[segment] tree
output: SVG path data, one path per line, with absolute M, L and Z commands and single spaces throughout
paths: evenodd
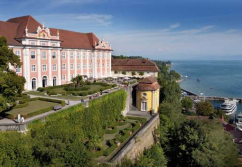
M 75 88 L 78 87 L 82 86 L 84 83 L 82 76 L 78 75 L 77 76 L 71 79 L 72 83 L 74 84 Z
M 13 53 L 13 50 L 8 48 L 7 41 L 8 40 L 4 37 L 0 37 L 0 99 L 1 103 L 0 108 L 0 112 L 12 106 L 15 102 L 16 97 L 21 95 L 21 94 L 24 89 L 25 78 L 21 76 L 19 76 L 13 71 L 9 69 L 9 62 L 12 66 L 16 67 L 20 67 L 21 65 L 19 57 Z
M 192 108 L 193 104 L 193 102 L 190 97 L 186 97 L 184 98 L 183 98 L 181 102 L 182 104 L 182 106 L 185 110 L 187 112 Z
M 157 145 L 153 145 L 150 149 L 144 151 L 144 153 L 143 153 L 146 158 L 151 159 L 151 163 L 152 161 L 153 163 L 152 167 L 166 167 L 167 163 L 166 157 L 164 155 L 163 149 Z
M 204 116 L 208 116 L 213 113 L 214 113 L 214 108 L 211 102 L 207 101 L 202 101 L 198 103 L 197 108 L 197 114 Z
M 137 74 L 135 73 L 137 72 L 133 71 L 131 72 L 132 76 L 135 76 Z
M 122 74 L 125 75 L 126 75 L 126 71 L 122 71 Z
M 114 74 L 118 74 L 118 71 L 116 70 L 115 69 Z
M 21 64 L 20 60 L 18 56 L 14 54 L 12 49 L 8 48 L 7 41 L 8 40 L 4 37 L 0 36 L 0 71 L 9 71 L 9 63 L 13 66 L 15 67 L 20 66 L 21 66 Z
M 170 73 L 171 79 L 178 80 L 182 79 L 181 78 L 181 75 L 178 73 L 174 71 L 176 70 L 171 70 Z
M 168 81 L 161 90 L 161 101 L 162 101 L 175 104 L 178 105 L 180 105 L 181 93 L 181 89 L 178 83 L 174 81 Z
M 0 166 L 23 166 L 21 167 L 28 166 L 38 166 L 38 162 L 34 160 L 34 158 L 32 154 L 33 153 L 32 149 L 32 145 L 28 143 L 31 143 L 30 136 L 22 133 L 16 132 L 1 132 L 0 137 L 0 162 Z
M 142 72 L 141 70 L 139 73 L 140 76 L 143 76 L 144 74 L 143 70 Z

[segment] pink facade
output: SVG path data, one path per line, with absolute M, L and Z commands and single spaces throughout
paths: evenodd
M 25 90 L 34 90 L 39 87 L 43 87 L 70 83 L 72 78 L 78 75 L 86 75 L 87 77 L 100 78 L 111 76 L 111 48 L 109 44 L 103 40 L 99 41 L 93 33 L 86 34 L 68 31 L 66 30 L 50 29 L 40 24 L 30 16 L 25 16 L 23 17 L 10 19 L 4 26 L 8 26 L 9 22 L 20 22 L 26 18 L 31 23 L 28 23 L 23 31 L 23 37 L 20 37 L 17 44 L 13 43 L 9 43 L 9 47 L 13 49 L 14 53 L 20 57 L 22 64 L 21 68 L 14 69 L 14 67 L 9 67 L 13 70 L 16 70 L 17 74 L 25 77 L 26 79 Z M 33 24 L 30 31 L 27 26 L 27 25 Z M 10 37 L 7 37 L 9 42 L 11 40 Z M 35 24 L 37 29 L 33 28 Z M 20 32 L 16 32 L 17 36 Z M 18 27 L 17 30 L 22 29 Z M 0 33 L 0 35 L 5 35 Z M 14 24 L 13 27 L 17 24 Z M 1 24 L 0 29 L 1 31 Z

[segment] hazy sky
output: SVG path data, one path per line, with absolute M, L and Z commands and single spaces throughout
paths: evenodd
M 5 21 L 12 17 L 27 15 L 31 15 L 36 18 L 40 23 L 44 22 L 47 27 L 66 29 L 81 32 L 93 32 L 101 39 L 102 37 L 109 42 L 114 50 L 114 54 L 135 55 L 139 55 L 155 59 L 190 59 L 215 58 L 235 56 L 242 55 L 242 0 L 0 0 L 0 20 Z

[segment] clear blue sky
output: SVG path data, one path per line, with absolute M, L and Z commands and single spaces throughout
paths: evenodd
M 36 18 L 39 22 L 44 22 L 47 27 L 61 28 L 81 32 L 94 32 L 99 38 L 103 37 L 111 43 L 114 50 L 114 54 L 135 55 L 139 55 L 155 59 L 210 59 L 229 58 L 232 56 L 242 55 L 242 0 L 0 0 L 0 20 L 4 21 L 12 17 L 27 15 L 31 15 Z

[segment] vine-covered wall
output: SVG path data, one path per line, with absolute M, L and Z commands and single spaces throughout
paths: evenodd
M 25 134 L 20 134 L 17 132 L 4 132 L 0 133 L 0 147 L 2 158 L 0 156 L 0 166 L 4 165 L 11 166 L 17 166 L 22 163 L 26 166 L 47 166 L 51 165 L 58 166 L 74 166 L 80 164 L 84 164 L 87 166 L 92 166 L 92 162 L 89 149 L 84 145 L 89 141 L 95 144 L 108 125 L 112 124 L 121 117 L 121 113 L 125 107 L 127 95 L 125 91 L 121 90 L 116 92 L 115 92 L 94 100 L 89 103 L 89 107 L 85 108 L 81 105 L 71 107 L 58 113 L 49 116 L 45 122 L 37 121 L 29 125 L 30 131 Z M 19 140 L 9 137 L 11 135 L 9 134 L 19 136 Z M 27 149 L 25 153 L 23 154 L 20 146 Z M 30 157 L 28 162 L 25 157 Z M 23 142 L 23 140 L 28 140 L 28 142 Z M 1 142 L 8 140 L 8 142 Z M 11 148 L 13 149 L 6 149 Z

